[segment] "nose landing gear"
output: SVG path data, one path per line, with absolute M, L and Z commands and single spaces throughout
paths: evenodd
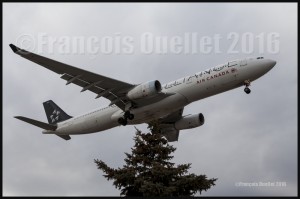
M 251 90 L 247 87 L 244 89 L 245 93 L 250 94 Z
M 251 82 L 249 81 L 251 80 L 245 80 L 244 83 L 245 87 L 246 86 L 244 90 L 244 91 L 246 94 L 250 94 L 251 90 L 247 87 L 249 87 Z
M 118 123 L 124 126 L 126 126 L 128 122 L 127 119 L 132 120 L 134 119 L 134 114 L 130 113 L 130 111 L 126 111 L 124 114 L 124 116 L 118 119 Z

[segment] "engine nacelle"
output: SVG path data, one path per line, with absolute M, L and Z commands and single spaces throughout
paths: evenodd
M 160 92 L 162 88 L 161 85 L 161 83 L 157 80 L 153 81 L 149 81 L 141 84 L 135 87 L 127 93 L 127 97 L 132 100 L 148 97 L 156 94 Z
M 204 124 L 204 117 L 202 113 L 198 113 L 200 114 L 195 114 L 184 117 L 176 122 L 175 125 L 174 125 L 177 130 L 181 130 L 193 128 L 198 127 Z

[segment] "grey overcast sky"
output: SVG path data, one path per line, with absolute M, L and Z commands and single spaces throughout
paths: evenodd
M 57 4 L 31 3 L 3 3 L 3 168 L 3 195 L 8 196 L 119 196 L 119 192 L 95 165 L 93 159 L 101 159 L 114 168 L 120 167 L 124 164 L 125 152 L 129 152 L 133 144 L 134 126 L 118 127 L 99 133 L 75 136 L 68 142 L 56 136 L 42 134 L 40 129 L 17 120 L 12 116 L 21 115 L 47 122 L 42 103 L 50 98 L 69 114 L 74 116 L 110 104 L 106 99 L 95 99 L 95 94 L 87 92 L 80 93 L 81 88 L 71 85 L 65 86 L 65 82 L 56 74 L 13 53 L 8 45 L 12 43 L 48 57 L 68 64 L 131 83 L 139 83 L 154 79 L 165 83 L 234 59 L 262 56 L 276 60 L 277 64 L 269 73 L 252 83 L 250 95 L 245 94 L 242 87 L 191 104 L 185 108 L 184 114 L 204 113 L 205 125 L 194 129 L 180 132 L 179 142 L 172 143 L 177 149 L 174 155 L 174 163 L 192 163 L 191 173 L 205 174 L 210 178 L 218 178 L 215 186 L 201 195 L 208 196 L 293 196 L 297 195 L 297 66 L 297 3 L 173 3 L 104 3 Z M 149 53 L 145 52 L 143 38 L 147 34 L 156 38 L 178 38 L 184 40 L 185 45 L 194 45 L 202 48 L 191 51 L 182 45 L 174 52 L 168 45 L 165 53 L 160 53 L 159 48 Z M 71 51 L 67 41 L 83 37 L 82 49 Z M 248 183 L 277 183 L 277 186 L 239 186 L 239 182 Z M 200 38 L 219 38 L 218 42 L 214 40 L 205 47 L 206 39 L 189 41 L 193 34 Z M 94 43 L 92 48 L 88 45 L 88 41 L 97 41 L 101 43 Z M 136 126 L 146 131 L 146 124 Z M 94 51 L 97 47 L 101 47 L 98 53 Z M 113 41 L 111 53 L 109 46 Z M 121 50 L 117 47 L 121 42 Z

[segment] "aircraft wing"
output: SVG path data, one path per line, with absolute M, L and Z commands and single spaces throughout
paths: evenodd
M 81 92 L 88 90 L 97 94 L 96 98 L 103 97 L 111 101 L 111 104 L 116 104 L 120 108 L 124 110 L 126 104 L 129 100 L 126 96 L 127 92 L 137 85 L 131 84 L 117 80 L 97 74 L 81 69 L 59 62 L 36 54 L 27 51 L 19 48 L 11 43 L 10 46 L 14 53 L 15 53 L 52 71 L 62 75 L 61 78 L 67 81 L 66 85 L 72 83 L 82 87 Z M 143 101 L 139 103 L 143 106 Z
M 175 112 L 174 112 L 163 118 L 162 118 L 159 120 L 161 132 L 166 138 L 169 142 L 178 141 L 179 137 L 179 130 L 175 129 L 174 124 L 177 121 L 182 118 L 183 110 L 183 108 L 182 108 Z

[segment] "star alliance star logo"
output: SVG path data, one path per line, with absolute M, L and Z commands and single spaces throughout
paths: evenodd
M 59 120 L 59 116 L 60 112 L 56 110 L 55 109 L 51 115 L 50 116 L 52 124 L 53 123 L 58 121 Z

